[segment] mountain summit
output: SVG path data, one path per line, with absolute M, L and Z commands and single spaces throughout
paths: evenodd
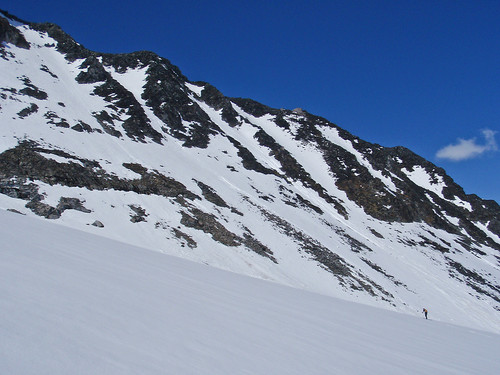
M 209 83 L 189 81 L 175 65 L 154 53 L 145 51 L 123 54 L 108 54 L 89 51 L 53 23 L 31 24 L 2 11 L 0 21 L 0 207 L 27 215 L 44 217 L 62 224 L 228 270 L 326 294 L 417 315 L 425 305 L 431 318 L 500 332 L 500 208 L 497 203 L 466 194 L 445 171 L 403 147 L 389 148 L 363 141 L 329 121 L 300 109 L 274 109 L 250 99 L 226 97 Z

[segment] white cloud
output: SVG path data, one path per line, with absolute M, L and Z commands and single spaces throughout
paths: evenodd
M 477 157 L 488 151 L 497 151 L 498 147 L 495 138 L 495 134 L 498 132 L 488 129 L 481 131 L 485 142 L 479 143 L 476 138 L 468 139 L 458 139 L 458 143 L 456 144 L 449 145 L 439 150 L 436 155 L 438 158 L 451 160 L 452 161 L 459 161 Z

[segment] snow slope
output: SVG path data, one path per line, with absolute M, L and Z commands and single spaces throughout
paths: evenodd
M 261 374 L 481 374 L 500 374 L 499 335 L 370 307 L 227 272 L 22 215 L 0 211 L 0 234 L 2 241 L 0 252 L 0 374 L 7 374 Z

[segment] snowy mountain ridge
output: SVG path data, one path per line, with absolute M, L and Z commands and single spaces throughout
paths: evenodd
M 328 121 L 302 110 L 274 109 L 248 99 L 226 97 L 208 83 L 190 81 L 167 60 L 149 51 L 114 55 L 89 51 L 53 24 L 32 24 L 3 12 L 0 24 L 0 114 L 2 121 L 0 143 L 0 207 L 32 216 L 38 215 L 78 229 L 240 273 L 330 295 L 413 314 L 427 306 L 437 319 L 500 332 L 500 208 L 497 203 L 467 194 L 444 171 L 403 147 L 387 148 L 361 140 Z

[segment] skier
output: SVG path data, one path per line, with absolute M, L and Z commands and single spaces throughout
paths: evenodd
M 426 308 L 425 308 L 423 308 L 423 312 L 425 316 L 426 319 L 429 319 L 427 318 L 428 312 Z

